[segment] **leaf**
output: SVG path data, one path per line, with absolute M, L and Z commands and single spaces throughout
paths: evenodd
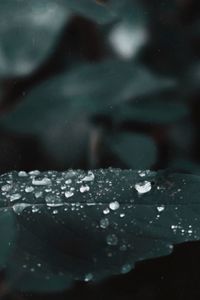
M 155 124 L 160 124 L 164 125 L 174 123 L 178 121 L 182 120 L 189 115 L 189 111 L 186 104 L 184 103 L 174 101 L 172 102 L 160 100 L 142 99 L 141 100 L 132 104 L 132 105 L 128 104 L 123 106 L 123 108 L 119 105 L 115 110 L 113 117 L 115 123 L 118 124 L 125 122 L 135 122 Z
M 18 132 L 35 134 L 42 136 L 46 131 L 48 127 L 55 123 L 64 124 L 71 119 L 75 119 L 78 114 L 83 113 L 88 116 L 112 111 L 113 106 L 119 103 L 127 101 L 131 99 L 136 99 L 140 96 L 151 95 L 159 91 L 173 88 L 175 84 L 174 80 L 163 79 L 154 75 L 143 67 L 133 64 L 128 61 L 124 62 L 116 60 L 112 60 L 94 65 L 89 64 L 81 66 L 68 73 L 47 81 L 33 90 L 15 109 L 6 115 L 1 117 L 1 124 L 8 128 Z
M 121 161 L 125 163 L 126 166 L 131 168 L 136 169 L 140 168 L 145 169 L 151 168 L 156 161 L 157 153 L 156 145 L 152 138 L 148 136 L 143 134 L 123 132 L 123 133 L 116 134 L 111 136 L 108 136 L 106 145 L 107 144 L 111 151 L 117 155 Z
M 112 10 L 114 9 L 110 9 L 105 5 L 99 5 L 93 0 L 83 0 L 85 1 L 79 0 L 75 0 L 77 1 L 71 0 L 61 0 L 65 7 L 75 13 L 83 16 L 93 20 L 94 21 L 98 23 L 103 24 L 111 22 L 115 19 L 117 18 L 117 14 Z
M 0 6 L 0 17 L 1 21 L 0 32 L 0 77 L 22 75 L 28 74 L 36 69 L 50 53 L 62 28 L 70 15 L 69 10 L 63 8 L 58 2 L 50 0 L 37 1 L 33 0 L 26 1 L 10 0 L 1 1 Z
M 174 244 L 200 239 L 200 229 L 199 225 L 200 217 L 199 210 L 200 188 L 199 190 L 200 177 L 182 174 L 167 174 L 162 172 L 138 171 L 107 169 L 109 170 L 79 171 L 57 172 L 53 171 L 43 172 L 33 171 L 28 174 L 24 172 L 14 172 L 2 175 L 0 179 L 1 194 L 0 203 L 0 213 L 1 219 L 9 212 L 15 223 L 13 230 L 17 236 L 16 241 L 12 248 L 12 253 L 6 263 L 6 269 L 7 279 L 13 289 L 28 291 L 52 291 L 66 288 L 76 280 L 99 280 L 113 275 L 130 271 L 137 261 L 169 254 L 172 250 Z M 5 233 L 0 231 L 1 247 L 6 244 Z
M 70 9 L 76 13 L 84 16 L 91 19 L 96 22 L 102 24 L 110 23 L 116 20 L 120 20 L 122 19 L 134 21 L 135 23 L 142 22 L 146 21 L 147 17 L 143 12 L 141 3 L 138 1 L 126 0 L 122 1 L 118 0 L 109 0 L 108 3 L 103 3 L 99 4 L 98 1 L 92 0 L 75 0 L 77 1 L 71 0 L 62 0 L 62 3 L 65 4 L 68 9 Z

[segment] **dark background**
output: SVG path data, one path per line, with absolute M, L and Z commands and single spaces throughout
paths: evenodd
M 32 0 L 27 4 L 22 0 L 0 0 L 0 172 L 4 173 L 11 170 L 65 170 L 71 168 L 87 169 L 113 167 L 140 169 L 166 169 L 189 173 L 200 174 L 200 33 L 200 2 L 196 0 L 169 0 L 111 1 L 71 1 L 46 1 L 35 10 Z M 77 283 L 70 291 L 52 295 L 24 294 L 5 290 L 4 274 L 2 274 L 1 299 L 138 299 L 200 299 L 200 243 L 189 243 L 175 248 L 174 253 L 168 257 L 148 261 L 137 264 L 136 269 L 126 275 L 116 277 L 105 282 L 96 284 Z M 50 7 L 50 13 L 46 19 L 33 19 L 46 11 Z M 68 91 L 64 99 L 62 92 L 65 87 Z M 87 67 L 81 72 L 82 65 Z M 105 18 L 104 11 L 109 11 Z

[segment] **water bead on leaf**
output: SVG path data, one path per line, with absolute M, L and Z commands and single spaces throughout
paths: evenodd
M 152 186 L 151 187 L 151 182 L 147 181 L 143 181 L 145 182 L 140 182 L 135 184 L 135 188 L 139 194 L 143 194 L 149 192 L 151 190 Z

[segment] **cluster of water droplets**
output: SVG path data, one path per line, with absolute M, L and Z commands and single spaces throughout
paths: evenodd
M 108 259 L 115 258 L 117 251 L 121 252 L 124 258 L 120 267 L 121 273 L 127 273 L 132 269 L 133 264 L 127 263 L 125 259 L 129 253 L 134 253 L 135 247 L 134 240 L 134 236 L 129 237 L 129 231 L 133 230 L 134 234 L 137 236 L 143 235 L 143 231 L 153 226 L 159 228 L 162 218 L 167 212 L 167 206 L 163 203 L 152 205 L 152 210 L 147 210 L 149 202 L 143 202 L 143 199 L 148 199 L 147 195 L 151 195 L 151 192 L 163 193 L 165 190 L 163 186 L 153 185 L 150 179 L 151 171 L 139 171 L 136 178 L 131 183 L 130 176 L 127 186 L 122 186 L 120 181 L 124 179 L 120 172 L 115 170 L 109 170 L 111 177 L 103 170 L 83 172 L 83 171 L 54 172 L 54 171 L 43 172 L 37 171 L 27 172 L 24 171 L 9 173 L 0 177 L 1 195 L 1 205 L 6 208 L 11 207 L 18 216 L 25 211 L 34 214 L 41 213 L 43 208 L 47 209 L 51 213 L 52 217 L 59 221 L 60 217 L 59 213 L 60 209 L 67 214 L 68 212 L 75 213 L 79 216 L 81 226 L 95 234 L 100 233 L 105 249 L 105 254 Z M 177 210 L 173 224 L 169 224 L 168 228 L 174 235 L 178 234 L 192 236 L 193 232 L 192 225 L 183 226 Z M 144 203 L 148 204 L 144 208 L 143 223 L 144 228 L 138 226 L 137 212 Z M 94 274 L 91 272 L 87 272 L 83 279 L 87 282 L 94 279 Z M 65 216 L 65 220 L 60 221 L 63 225 L 67 224 L 68 220 Z M 177 190 L 173 191 L 173 195 L 181 192 L 180 187 Z M 95 209 L 95 221 L 90 219 Z M 125 198 L 128 192 L 129 198 Z M 88 221 L 86 226 L 83 222 Z M 145 216 L 145 209 L 147 213 Z

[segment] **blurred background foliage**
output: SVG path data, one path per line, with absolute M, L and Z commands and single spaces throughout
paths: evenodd
M 87 0 L 45 0 L 41 1 L 8 0 L 0 2 L 0 172 L 16 169 L 49 169 L 64 170 L 70 168 L 86 168 L 114 167 L 140 169 L 154 169 L 173 168 L 186 172 L 200 173 L 199 98 L 200 91 L 198 83 L 200 76 L 200 42 L 199 1 L 179 0 L 158 1 L 114 0 L 101 1 Z
M 51 169 L 64 170 L 71 168 L 87 168 L 114 167 L 140 169 L 172 169 L 183 172 L 200 173 L 200 26 L 200 0 L 41 0 L 0 0 L 0 173 L 10 170 L 30 170 L 34 169 L 47 170 Z M 148 290 L 149 299 L 162 299 L 156 286 L 146 281 L 144 292 L 135 288 L 135 299 L 143 299 L 143 293 Z M 79 290 L 69 299 L 80 299 Z M 188 294 L 183 292 L 182 297 L 177 299 L 188 299 Z M 120 297 L 120 293 L 115 293 L 115 299 L 125 299 Z M 171 281 L 175 294 L 177 285 Z M 87 299 L 93 299 L 93 292 Z M 168 289 L 167 299 L 171 296 Z

